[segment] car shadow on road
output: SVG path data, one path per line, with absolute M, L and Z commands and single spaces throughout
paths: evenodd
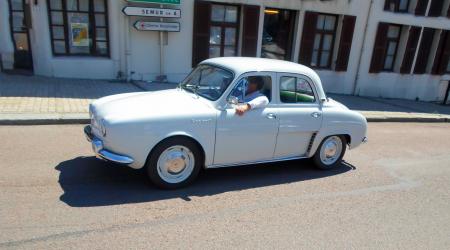
M 189 201 L 192 196 L 209 196 L 231 191 L 251 189 L 260 187 L 290 183 L 328 177 L 341 174 L 356 168 L 345 161 L 337 168 L 327 171 L 321 171 L 314 168 L 309 160 L 294 161 L 227 168 L 213 169 L 202 171 L 198 179 L 191 185 L 185 188 L 177 190 L 160 190 L 151 185 L 142 170 L 137 170 L 99 160 L 94 157 L 80 157 L 62 162 L 54 168 L 60 172 L 59 182 L 64 192 L 59 199 L 71 207 L 90 207 L 137 203 L 177 198 Z

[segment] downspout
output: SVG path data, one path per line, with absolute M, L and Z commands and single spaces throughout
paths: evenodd
M 360 67 L 362 59 L 365 43 L 367 32 L 368 27 L 369 23 L 372 6 L 374 1 L 372 0 L 370 2 L 370 4 L 367 13 L 365 23 L 365 28 L 364 28 L 362 44 L 361 49 L 359 55 L 356 73 L 355 76 L 353 88 L 352 95 L 356 95 L 356 91 L 357 89 L 360 71 Z

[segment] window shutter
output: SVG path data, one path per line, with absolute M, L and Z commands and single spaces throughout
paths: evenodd
M 210 17 L 211 7 L 210 3 L 196 0 L 194 6 L 194 16 L 193 39 L 192 61 L 192 65 L 194 68 L 197 64 L 206 59 L 209 58 L 209 49 Z
M 417 15 L 424 16 L 427 8 L 428 2 L 430 0 L 417 0 L 417 4 L 415 10 L 415 15 Z
M 426 70 L 428 60 L 432 43 L 435 30 L 430 28 L 424 28 L 420 45 L 418 53 L 416 60 L 416 64 L 414 69 L 414 73 L 417 74 L 424 74 Z
M 432 70 L 431 74 L 444 74 L 446 70 L 447 64 L 450 59 L 450 31 L 443 30 L 440 36 L 440 39 L 438 47 L 436 53 L 434 61 Z
M 450 19 L 450 5 L 447 11 L 447 17 L 449 17 Z
M 391 10 L 390 9 L 390 6 L 391 0 L 385 0 L 384 10 L 387 11 Z
M 420 31 L 421 29 L 420 27 L 412 26 L 409 32 L 409 35 L 404 56 L 400 70 L 400 73 L 405 74 L 409 74 L 411 71 L 412 66 L 419 39 L 420 35 Z
M 385 51 L 386 49 L 386 43 L 387 33 L 389 25 L 385 23 L 380 22 L 378 26 L 373 52 L 372 56 L 371 65 L 369 71 L 369 73 L 376 73 L 380 72 L 383 67 Z
M 443 5 L 444 1 L 442 0 L 431 0 L 430 11 L 429 9 L 428 16 L 435 17 L 441 16 L 442 12 Z
M 314 44 L 315 31 L 316 27 L 318 14 L 314 12 L 306 12 L 305 14 L 303 30 L 300 50 L 299 61 L 302 64 L 306 65 L 310 65 L 311 63 L 312 56 Z
M 260 6 L 248 5 L 244 5 L 243 10 L 243 25 L 242 52 L 242 56 L 256 57 L 257 53 L 258 33 L 259 26 Z
M 27 4 L 26 2 L 24 10 L 24 15 L 25 25 L 28 29 L 32 29 L 32 19 L 31 6 L 28 2 Z
M 355 24 L 356 20 L 356 16 L 351 16 L 345 15 L 343 19 L 343 23 L 341 33 L 338 52 L 337 57 L 335 70 L 338 71 L 346 71 L 347 69 L 350 54 Z

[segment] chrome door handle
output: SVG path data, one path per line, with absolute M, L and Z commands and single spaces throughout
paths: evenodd
M 271 113 L 269 113 L 265 116 L 269 119 L 276 119 L 277 118 L 275 114 Z
M 321 116 L 321 113 L 317 112 L 313 112 L 312 114 L 311 112 L 311 116 L 315 118 L 317 118 Z

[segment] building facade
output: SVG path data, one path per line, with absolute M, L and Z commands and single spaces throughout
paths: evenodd
M 38 75 L 58 77 L 104 79 L 153 80 L 166 76 L 170 82 L 177 82 L 183 79 L 197 63 L 208 58 L 220 56 L 244 56 L 273 58 L 301 63 L 314 68 L 321 76 L 326 92 L 393 98 L 416 99 L 427 101 L 443 101 L 447 93 L 450 77 L 450 0 L 217 0 L 159 0 L 162 4 L 120 0 L 0 0 L 0 46 L 2 70 L 26 70 Z M 127 7 L 159 8 L 182 11 L 180 16 L 170 14 L 150 17 L 132 15 L 123 9 Z M 164 23 L 176 28 L 170 32 L 148 31 L 141 21 Z

